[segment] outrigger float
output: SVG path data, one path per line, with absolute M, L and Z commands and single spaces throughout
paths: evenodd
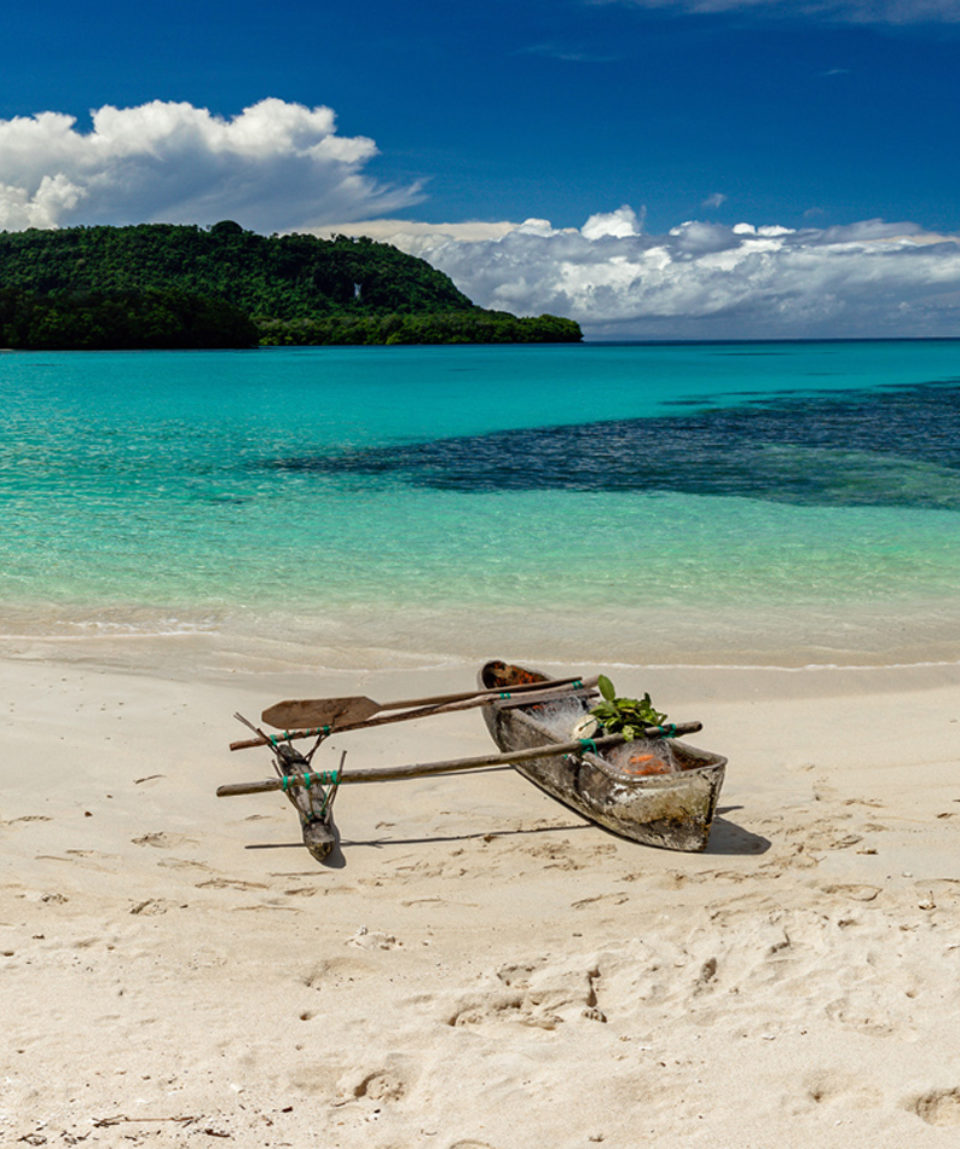
M 383 704 L 365 697 L 283 701 L 263 711 L 262 722 L 282 729 L 273 735 L 236 715 L 257 737 L 232 743 L 231 750 L 267 745 L 272 752 L 276 777 L 256 782 L 226 784 L 216 790 L 220 797 L 283 790 L 298 811 L 305 846 L 316 860 L 325 861 L 338 840 L 332 809 L 341 784 L 382 782 L 510 765 L 549 794 L 587 819 L 635 842 L 678 850 L 699 851 L 706 847 L 727 759 L 676 739 L 702 729 L 701 723 L 646 725 L 639 740 L 622 733 L 579 736 L 597 697 L 598 677 L 549 679 L 546 675 L 496 660 L 482 666 L 476 691 Z M 311 771 L 312 760 L 321 744 L 333 734 L 476 707 L 480 708 L 500 754 L 355 771 L 345 770 L 345 751 L 336 770 Z M 312 738 L 313 747 L 304 755 L 289 743 Z

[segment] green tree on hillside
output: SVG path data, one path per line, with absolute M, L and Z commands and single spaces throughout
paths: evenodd
M 207 229 L 192 225 L 147 224 L 128 227 L 101 226 L 0 233 L 0 288 L 19 293 L 19 304 L 8 298 L 3 340 L 6 346 L 204 346 L 249 344 L 250 332 L 237 317 L 250 317 L 265 344 L 352 343 L 576 341 L 581 338 L 577 324 L 550 316 L 527 320 L 477 307 L 443 273 L 385 243 L 341 236 L 326 241 L 310 235 L 260 236 L 226 219 Z

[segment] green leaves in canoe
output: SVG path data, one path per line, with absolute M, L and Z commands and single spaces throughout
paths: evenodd
M 642 700 L 618 697 L 610 679 L 602 675 L 598 679 L 598 687 L 604 700 L 589 712 L 598 720 L 605 734 L 620 733 L 628 741 L 643 737 L 645 729 L 650 726 L 659 726 L 666 720 L 667 715 L 656 710 L 652 705 L 649 693 L 645 693 Z

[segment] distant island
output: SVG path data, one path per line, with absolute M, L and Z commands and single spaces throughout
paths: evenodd
M 19 349 L 92 349 L 236 348 L 263 345 L 513 343 L 578 342 L 583 336 L 576 322 L 549 315 L 524 318 L 475 306 L 445 274 L 385 243 L 340 236 L 329 240 L 298 234 L 266 237 L 246 230 L 230 220 L 205 228 L 189 225 L 147 224 L 125 227 L 99 226 L 0 233 L 0 347 Z

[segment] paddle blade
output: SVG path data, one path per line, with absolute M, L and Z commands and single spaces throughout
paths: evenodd
M 327 726 L 335 727 L 366 720 L 381 709 L 380 705 L 371 699 L 360 696 L 314 700 L 284 700 L 264 710 L 261 717 L 263 722 L 283 730 L 301 729 L 307 727 L 316 728 Z

